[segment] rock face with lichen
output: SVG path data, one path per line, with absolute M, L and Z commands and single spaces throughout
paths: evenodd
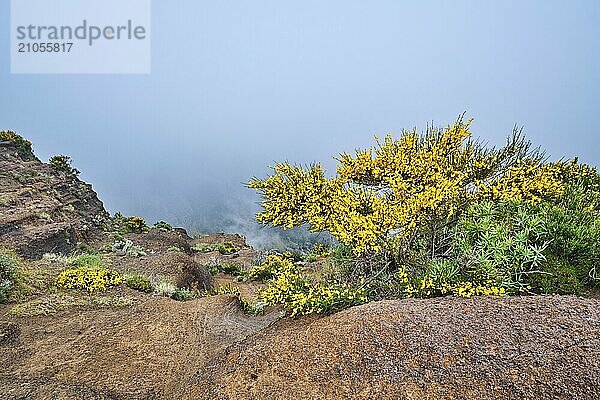
M 24 154 L 12 141 L 0 141 L 0 246 L 9 247 L 17 251 L 26 258 L 36 259 L 49 252 L 70 253 L 79 241 L 86 241 L 98 233 L 99 227 L 108 216 L 107 212 L 90 185 L 83 182 L 76 177 L 53 169 L 50 165 L 43 163 L 32 154 Z

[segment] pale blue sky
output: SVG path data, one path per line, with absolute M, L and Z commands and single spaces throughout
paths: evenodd
M 578 155 L 586 162 L 598 165 L 600 140 L 596 131 L 600 107 L 600 1 L 233 1 L 153 1 L 151 75 L 10 75 L 8 53 L 9 0 L 0 0 L 2 40 L 0 44 L 0 129 L 14 129 L 34 141 L 36 152 L 43 160 L 54 154 L 69 154 L 84 178 L 92 183 L 109 209 L 152 219 L 161 218 L 200 227 L 218 227 L 233 214 L 241 221 L 250 220 L 249 192 L 241 184 L 254 175 L 265 176 L 267 165 L 282 159 L 299 162 L 324 161 L 331 167 L 331 157 L 341 151 L 369 145 L 373 136 L 434 122 L 441 124 L 452 122 L 462 111 L 475 118 L 474 133 L 498 145 L 516 124 L 524 125 L 526 134 L 555 157 Z

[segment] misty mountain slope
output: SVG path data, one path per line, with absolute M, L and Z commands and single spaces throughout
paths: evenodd
M 14 146 L 3 142 L 0 146 L 2 203 L 0 207 L 0 245 L 34 259 L 47 252 L 71 253 L 77 241 L 87 240 L 87 250 L 77 249 L 74 257 L 55 254 L 39 259 L 21 261 L 17 294 L 0 305 L 0 399 L 450 399 L 597 399 L 600 388 L 600 300 L 573 296 L 484 297 L 388 300 L 356 306 L 332 315 L 289 318 L 272 306 L 252 315 L 244 301 L 255 299 L 262 283 L 244 280 L 233 271 L 250 268 L 260 255 L 240 235 L 214 234 L 193 239 L 179 228 L 144 228 L 136 232 L 102 231 L 93 223 L 107 214 L 89 185 L 56 172 L 47 164 L 19 156 Z M 122 281 L 98 291 L 59 286 L 58 276 L 84 259 L 102 263 L 86 269 L 115 271 L 123 277 L 139 274 L 151 288 Z M 174 296 L 175 290 L 204 289 L 192 300 Z M 215 291 L 204 291 L 220 284 L 229 286 Z M 0 253 L 6 262 L 11 253 Z M 160 291 L 156 281 L 163 278 Z

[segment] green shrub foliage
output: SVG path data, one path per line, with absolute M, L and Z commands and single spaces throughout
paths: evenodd
M 50 158 L 49 163 L 53 170 L 58 172 L 63 173 L 67 176 L 72 177 L 77 177 L 81 172 L 72 166 L 72 161 L 70 157 L 65 155 L 57 155 Z
M 20 263 L 20 258 L 12 251 L 0 248 L 0 303 L 7 301 L 10 292 L 14 287 L 17 275 L 17 270 Z
M 110 223 L 106 226 L 106 230 L 109 231 L 114 232 L 121 235 L 129 233 L 140 233 L 147 232 L 149 229 L 144 219 L 138 216 L 125 217 L 121 213 L 117 212 L 111 219 Z

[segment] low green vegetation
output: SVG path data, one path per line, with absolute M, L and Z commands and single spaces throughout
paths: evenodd
M 166 297 L 170 297 L 174 294 L 178 287 L 169 279 L 164 277 L 159 276 L 152 279 L 152 284 L 153 292 L 158 295 Z
M 219 264 L 213 265 L 208 266 L 209 272 L 213 275 L 218 273 L 222 273 L 232 275 L 237 277 L 241 277 L 245 276 L 245 272 L 243 268 L 239 265 L 234 263 L 227 263 L 223 264 Z
M 84 253 L 84 254 L 78 255 L 68 258 L 66 262 L 69 266 L 88 268 L 98 268 L 105 267 L 105 264 L 101 257 L 97 255 Z
M 240 289 L 237 287 L 229 284 L 220 286 L 210 291 L 206 291 L 200 294 L 201 297 L 217 296 L 224 295 L 230 295 L 234 296 L 238 299 L 241 308 L 244 313 L 249 314 L 255 315 L 264 311 L 264 310 L 267 305 L 265 302 L 259 301 L 254 303 L 244 299 L 241 295 Z
M 84 242 L 79 242 L 77 245 L 77 250 L 83 254 L 98 255 L 100 251 L 97 249 Z
M 140 273 L 121 273 L 113 268 L 108 268 L 102 258 L 96 255 L 83 254 L 78 256 L 68 257 L 52 257 L 48 254 L 47 259 L 64 263 L 68 268 L 60 272 L 55 281 L 55 288 L 63 290 L 80 290 L 91 294 L 95 294 L 123 284 L 130 288 L 141 292 L 154 294 L 160 296 L 169 297 L 180 301 L 184 301 L 199 297 L 197 293 L 185 288 L 177 287 L 169 278 L 161 276 L 150 277 Z
M 173 230 L 173 226 L 164 221 L 157 221 L 153 226 L 154 228 L 159 229 L 165 231 L 169 231 Z
M 20 257 L 12 251 L 6 249 L 0 248 L 0 303 L 7 301 L 10 293 L 15 287 L 18 274 L 18 269 L 21 263 Z
M 146 256 L 147 252 L 140 246 L 135 244 L 130 240 L 116 240 L 111 247 L 111 251 L 116 253 L 119 252 L 128 256 L 137 257 Z
M 84 254 L 78 256 L 62 259 L 66 265 L 70 267 L 60 273 L 56 279 L 56 287 L 59 289 L 68 290 L 72 289 L 85 291 L 89 293 L 94 293 L 103 292 L 110 288 L 123 284 L 132 289 L 142 292 L 149 293 L 153 293 L 160 296 L 170 297 L 180 301 L 192 299 L 196 296 L 186 288 L 179 288 L 171 282 L 169 278 L 158 276 L 152 278 L 140 273 L 121 273 L 114 269 L 107 267 L 100 256 L 88 254 Z
M 129 288 L 147 293 L 153 293 L 157 295 L 171 298 L 178 301 L 186 301 L 194 299 L 198 297 L 197 293 L 186 288 L 177 287 L 169 278 L 159 276 L 151 278 L 145 275 L 137 273 L 132 274 L 124 274 L 124 282 Z
M 152 284 L 149 278 L 142 274 L 134 273 L 132 274 L 126 274 L 123 276 L 123 280 L 126 286 L 130 287 L 129 288 L 143 292 L 149 293 L 153 292 Z
M 294 269 L 293 259 L 271 254 L 267 256 L 265 260 L 260 264 L 253 266 L 249 271 L 247 275 L 250 280 L 267 280 L 292 269 Z
M 196 293 L 186 288 L 177 288 L 171 295 L 170 297 L 175 300 L 180 301 L 187 301 L 195 299 L 197 297 Z

